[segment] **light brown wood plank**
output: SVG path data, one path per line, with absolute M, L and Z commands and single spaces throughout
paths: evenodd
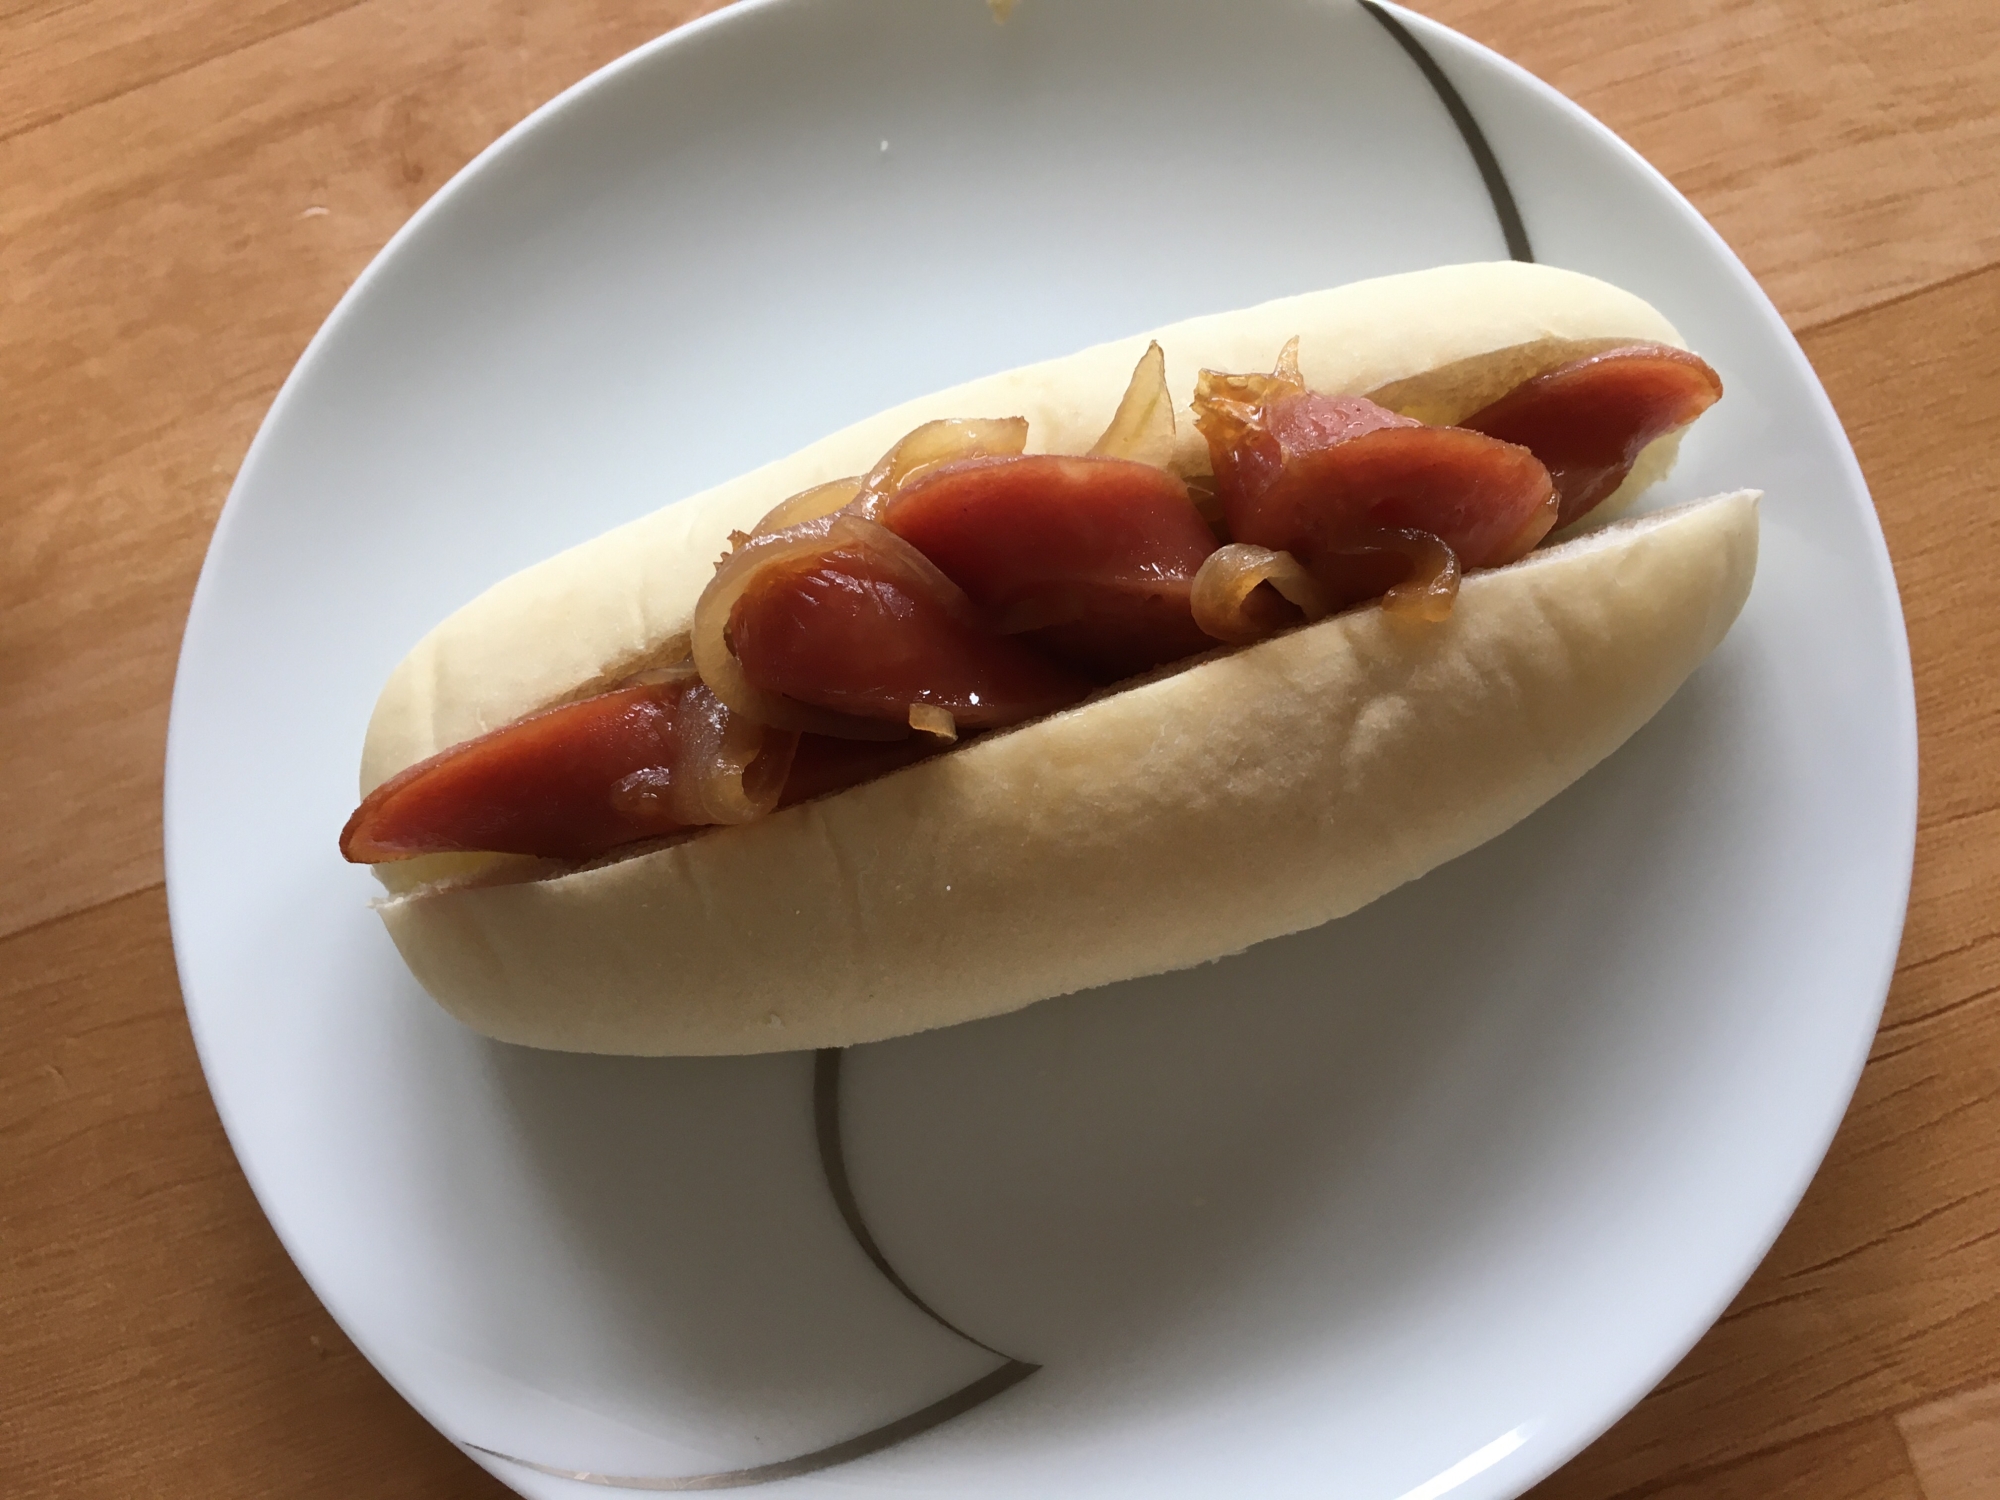
M 1899 1414 L 1896 1420 L 1926 1500 L 1991 1500 L 2000 1495 L 2000 1383 L 1994 1383 Z
M 1630 1500 L 1751 1500 L 1937 1500 L 1921 1491 L 1893 1421 L 1885 1416 L 1827 1432 L 1770 1451 L 1753 1454 L 1721 1468 L 1693 1474 L 1678 1481 L 1630 1492 Z M 1580 1500 L 1605 1494 L 1600 1488 L 1577 1488 L 1568 1470 L 1530 1493 L 1530 1500 Z
M 2000 273 L 1997 269 L 1808 335 L 1805 344 L 1845 417 L 1883 517 L 1905 598 L 1916 671 L 1923 772 L 1914 892 L 1896 981 L 1869 1067 L 1825 1166 L 1772 1253 L 1724 1319 L 1634 1413 L 1551 1483 L 1550 1497 L 1611 1496 L 1664 1479 L 1719 1471 L 1749 1455 L 2000 1376 L 2000 901 L 2000 759 L 1990 752 L 2000 725 L 2000 583 L 1990 568 L 1966 565 L 2000 541 L 1991 477 L 2000 471 L 2000 429 L 1971 419 L 2000 392 Z
M 505 1492 L 430 1429 L 357 1354 L 293 1269 L 259 1212 L 217 1122 L 193 1054 L 172 969 L 163 897 L 157 887 L 0 942 L 0 1323 L 7 1330 L 0 1379 L 0 1494 L 11 1496 L 499 1496 Z
M 111 0 L 86 4 L 44 0 L 8 10 L 4 20 L 9 45 L 0 52 L 0 138 L 40 125 L 351 5 L 357 0 Z
M 180 72 L 0 144 L 0 293 L 9 309 L 0 324 L 0 520 L 8 531 L 0 571 L 0 818 L 13 856 L 0 880 L 0 934 L 111 898 L 159 878 L 158 806 L 166 708 L 181 627 L 214 516 L 266 405 L 317 325 L 380 244 L 464 161 L 547 96 L 692 12 L 685 0 L 622 7 L 478 4 L 440 8 L 374 0 Z
M 1616 130 L 1679 186 L 1740 253 L 1794 327 L 1807 327 L 2000 260 L 2000 7 L 1983 0 L 1887 5 L 1871 0 L 1692 0 L 1680 5 L 1634 5 L 1602 0 L 1526 5 L 1509 0 L 1420 0 L 1417 8 L 1497 49 L 1554 84 Z

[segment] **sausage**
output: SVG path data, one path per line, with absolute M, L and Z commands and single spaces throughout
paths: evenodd
M 899 492 L 883 509 L 882 523 L 924 553 L 1000 626 L 1074 670 L 1105 684 L 1193 654 L 1213 644 L 1196 626 L 1189 608 L 1191 581 L 1218 544 L 1178 476 L 1152 465 L 1116 458 L 1041 456 L 968 460 L 930 472 Z
M 749 682 L 759 690 L 856 718 L 907 724 L 913 704 L 945 709 L 957 725 L 985 729 L 1024 721 L 1083 698 L 1093 684 L 992 628 L 946 578 L 881 527 L 853 520 L 829 533 L 825 547 L 762 569 L 735 601 L 729 617 L 728 641 Z
M 692 717 L 683 700 L 706 691 L 691 680 L 629 687 L 551 709 L 443 751 L 377 786 L 351 816 L 341 835 L 340 850 L 350 861 L 375 862 L 430 853 L 478 850 L 581 861 L 621 844 L 680 831 L 700 821 L 661 797 L 645 795 L 645 773 L 687 767 L 694 748 L 686 732 Z
M 1580 519 L 1618 488 L 1647 444 L 1701 416 L 1722 395 L 1721 377 L 1703 360 L 1688 351 L 1651 343 L 1626 345 L 1574 360 L 1530 379 L 1461 421 L 1461 427 L 1528 448 L 1548 469 L 1559 494 L 1558 528 Z
M 1408 575 L 1411 562 L 1400 550 L 1384 549 L 1384 534 L 1416 531 L 1439 538 L 1465 569 L 1499 566 L 1526 554 L 1556 523 L 1555 489 L 1547 470 L 1529 450 L 1459 428 L 1433 427 L 1397 415 L 1362 397 L 1333 398 L 1304 392 L 1283 395 L 1261 410 L 1261 422 L 1220 429 L 1209 438 L 1224 512 L 1234 539 L 1295 555 L 1330 594 L 1333 609 L 1380 595 Z

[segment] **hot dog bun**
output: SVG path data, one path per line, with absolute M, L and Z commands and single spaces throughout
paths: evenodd
M 557 877 L 504 885 L 425 888 L 381 903 L 386 926 L 424 988 L 467 1024 L 499 1039 L 568 1050 L 642 1054 L 740 1053 L 844 1045 L 1002 1013 L 1055 994 L 1206 961 L 1346 913 L 1504 830 L 1588 770 L 1650 717 L 1724 634 L 1747 596 L 1756 556 L 1756 498 L 1747 492 L 1616 525 L 1468 580 L 1447 623 L 1419 626 L 1369 607 L 1162 675 L 813 804 Z M 681 630 L 727 536 L 796 489 L 862 469 L 911 427 L 936 415 L 1027 415 L 1036 451 L 1082 452 L 1098 434 L 1148 335 L 914 401 L 508 579 L 446 621 L 395 671 L 376 708 L 363 757 L 362 791 L 434 751 L 629 674 Z M 1640 299 L 1575 273 L 1504 263 L 1394 276 L 1159 331 L 1178 401 L 1200 367 L 1259 369 L 1296 333 L 1312 388 L 1357 393 L 1400 382 L 1436 407 L 1472 402 L 1500 363 L 1543 340 L 1638 339 L 1680 344 L 1671 326 Z

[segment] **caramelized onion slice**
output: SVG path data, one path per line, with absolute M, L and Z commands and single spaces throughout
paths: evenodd
M 913 730 L 930 735 L 946 743 L 955 742 L 958 737 L 956 722 L 950 710 L 935 704 L 911 703 L 907 719 Z
M 615 688 L 642 686 L 685 686 L 699 679 L 691 657 L 691 640 L 688 632 L 682 631 L 671 636 L 639 660 L 632 664 L 625 675 L 611 684 Z
M 671 765 L 640 768 L 617 783 L 611 791 L 612 806 L 630 818 L 659 826 L 678 824 L 690 826 L 741 824 L 759 818 L 777 806 L 800 738 L 796 732 L 770 729 L 734 713 L 707 688 L 697 683 L 681 696 L 677 716 L 678 743 Z
M 1300 366 L 1300 336 L 1294 335 L 1282 346 L 1275 362 L 1271 378 L 1288 388 L 1303 391 L 1305 387 Z
M 893 739 L 906 733 L 905 727 L 822 709 L 759 689 L 748 681 L 728 642 L 727 631 L 731 610 L 763 568 L 819 554 L 830 546 L 832 529 L 849 517 L 824 517 L 745 540 L 723 559 L 697 602 L 691 627 L 691 647 L 695 665 L 708 689 L 735 713 L 767 727 L 853 739 Z
M 1240 374 L 1204 369 L 1198 372 L 1192 406 L 1195 426 L 1212 449 L 1237 447 L 1246 434 L 1263 430 L 1268 405 L 1282 397 L 1305 394 L 1306 388 L 1299 367 L 1299 339 L 1296 335 L 1283 346 L 1270 374 Z
M 1025 451 L 1029 423 L 1022 417 L 986 419 L 939 419 L 919 425 L 903 438 L 864 476 L 852 505 L 855 513 L 870 521 L 877 519 L 883 505 L 905 484 L 922 473 L 938 466 L 971 458 L 1015 455 Z
M 928 470 L 964 459 L 1018 454 L 1025 449 L 1028 427 L 1025 417 L 992 419 L 939 419 L 919 425 L 888 451 L 866 475 L 833 480 L 792 495 L 767 512 L 747 536 L 762 537 L 830 516 L 852 506 L 859 515 L 875 520 L 883 504 L 904 485 Z M 1168 434 L 1171 441 L 1171 412 L 1168 408 Z M 743 543 L 732 533 L 732 543 L 739 548 Z
M 1259 608 L 1255 597 L 1260 585 L 1267 583 L 1308 621 L 1318 620 L 1330 611 L 1326 593 L 1290 553 L 1235 542 L 1220 548 L 1205 560 L 1192 582 L 1191 603 L 1195 621 L 1204 633 L 1230 644 L 1247 644 L 1260 640 L 1293 623 L 1283 611 L 1266 606 Z
M 1438 536 L 1422 530 L 1384 531 L 1358 545 L 1342 548 L 1344 554 L 1395 553 L 1410 559 L 1412 571 L 1401 581 L 1387 590 L 1380 601 L 1383 609 L 1393 614 L 1434 623 L 1447 619 L 1452 611 L 1461 580 L 1461 568 L 1455 551 Z
M 1165 468 L 1175 451 L 1176 429 L 1173 405 L 1166 381 L 1164 352 L 1156 341 L 1150 344 L 1135 366 L 1130 382 L 1105 432 L 1089 450 L 1087 456 L 1127 459 Z
M 864 480 L 859 476 L 852 476 L 812 487 L 789 497 L 767 512 L 750 533 L 751 537 L 763 536 L 830 515 L 852 502 L 861 491 Z
M 619 682 L 617 687 L 650 686 L 685 686 L 698 680 L 698 674 L 690 660 L 671 665 L 649 667 L 633 673 Z

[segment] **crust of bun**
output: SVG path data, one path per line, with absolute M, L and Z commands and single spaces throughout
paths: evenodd
M 1683 344 L 1673 326 L 1642 299 L 1593 278 L 1547 266 L 1500 262 L 1446 267 L 1372 280 L 1197 319 L 969 383 L 894 408 L 741 477 L 625 525 L 499 583 L 440 624 L 392 673 L 369 724 L 361 766 L 362 795 L 409 764 L 539 709 L 600 689 L 638 669 L 686 624 L 731 529 L 748 529 L 777 501 L 808 486 L 863 471 L 912 426 L 939 416 L 1025 415 L 1030 421 L 1030 451 L 1083 453 L 1101 432 L 1149 338 L 1162 343 L 1176 406 L 1185 409 L 1199 368 L 1267 369 L 1286 340 L 1299 336 L 1302 374 L 1313 390 L 1362 394 L 1496 351 L 1548 340 L 1631 339 Z M 1607 518 L 1672 460 L 1671 436 L 1647 452 L 1630 482 L 1598 511 Z
M 1748 595 L 1757 555 L 1757 495 L 1746 491 L 1620 523 L 1468 580 L 1444 624 L 1417 626 L 1370 606 L 1198 664 L 826 799 L 744 826 L 554 879 L 504 886 L 431 891 L 383 902 L 383 920 L 419 981 L 454 1015 L 488 1036 L 546 1048 L 628 1054 L 744 1053 L 853 1044 L 1008 1012 L 1051 995 L 1200 963 L 1343 915 L 1507 829 L 1606 757 L 1657 710 L 1724 635 Z M 906 410 L 832 461 L 838 467 L 911 419 Z M 1264 325 L 1226 360 L 1270 341 Z M 1099 356 L 1108 371 L 1133 347 Z

